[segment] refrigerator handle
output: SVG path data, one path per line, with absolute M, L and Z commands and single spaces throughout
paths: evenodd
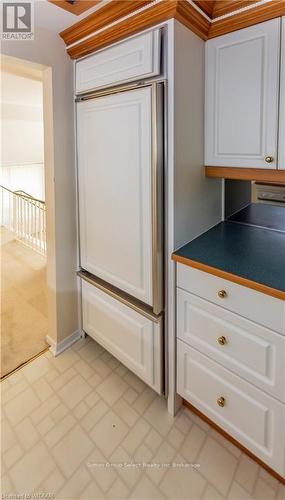
M 164 303 L 163 288 L 164 250 L 163 244 L 164 238 L 163 230 L 164 210 L 163 190 L 164 180 L 164 112 L 164 83 L 156 82 L 152 84 L 152 275 L 153 297 L 153 310 L 155 314 L 159 314 L 163 309 Z

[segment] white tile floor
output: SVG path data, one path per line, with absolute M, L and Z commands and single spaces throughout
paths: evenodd
M 49 494 L 46 498 L 64 499 L 143 499 L 196 499 L 212 500 L 225 498 L 234 500 L 254 498 L 258 500 L 285 499 L 285 487 L 196 416 L 184 408 L 174 419 L 167 413 L 165 401 L 156 394 L 95 342 L 87 338 L 76 343 L 73 347 L 55 359 L 48 351 L 2 382 L 2 491 L 2 495 Z M 170 469 L 162 464 L 178 464 Z M 185 467 L 189 464 L 197 464 L 197 468 Z

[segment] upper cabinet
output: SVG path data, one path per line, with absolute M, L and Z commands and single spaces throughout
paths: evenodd
M 161 33 L 159 29 L 155 29 L 117 44 L 113 46 L 98 52 L 93 55 L 81 60 L 76 63 L 76 93 L 86 92 L 104 87 L 113 86 L 131 81 L 135 81 L 139 79 L 152 77 L 160 74 L 160 41 Z
M 280 87 L 280 108 L 279 113 L 280 111 L 279 118 L 279 144 L 278 167 L 280 169 L 285 169 L 285 15 L 282 19 L 281 45 L 281 64 Z
M 212 166 L 245 167 L 272 169 L 281 168 L 278 164 L 278 135 L 280 52 L 281 19 L 278 18 L 210 40 L 206 44 L 206 82 L 205 145 L 205 165 Z M 283 169 L 285 155 L 283 146 Z M 284 95 L 283 97 L 283 116 L 284 114 Z M 283 136 L 285 130 L 283 117 Z

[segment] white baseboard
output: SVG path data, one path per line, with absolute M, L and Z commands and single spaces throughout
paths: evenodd
M 58 343 L 55 342 L 50 336 L 46 336 L 46 340 L 47 342 L 50 346 L 50 351 L 55 357 L 67 349 L 73 344 L 81 338 L 82 338 L 83 334 L 82 330 L 78 330 L 73 333 Z

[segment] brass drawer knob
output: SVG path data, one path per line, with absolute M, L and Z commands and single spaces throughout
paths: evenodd
M 218 296 L 223 299 L 224 298 L 228 297 L 227 296 L 227 292 L 225 290 L 221 290 L 218 292 Z
M 265 159 L 265 162 L 270 163 L 271 163 L 275 160 L 274 159 L 273 157 L 268 155 L 269 156 L 267 156 L 263 159 Z
M 224 336 L 220 336 L 219 338 L 218 336 L 217 343 L 218 341 L 219 345 L 223 345 L 222 346 L 226 344 L 227 342 L 226 338 Z
M 217 401 L 218 406 L 223 407 L 225 406 L 225 398 L 221 396 L 221 397 L 218 398 Z

